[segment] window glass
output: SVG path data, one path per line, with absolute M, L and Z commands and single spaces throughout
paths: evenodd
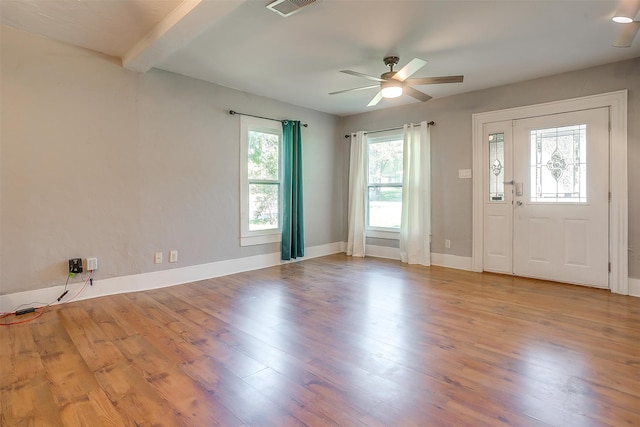
M 369 186 L 369 226 L 387 228 L 400 228 L 402 201 L 402 187 Z
M 281 153 L 282 131 L 280 122 L 241 116 L 241 162 L 240 167 L 241 177 L 241 246 L 268 243 L 280 241 L 281 211 Z
M 367 224 L 368 228 L 399 229 L 400 225 L 402 205 L 403 146 L 402 135 L 394 135 L 368 139 L 368 165 Z
M 403 162 L 403 144 L 402 140 L 397 140 L 393 141 L 373 142 L 368 144 L 369 184 L 395 183 L 402 184 Z
M 530 131 L 530 154 L 531 164 L 530 168 L 531 196 L 531 202 L 582 203 L 587 203 L 586 124 L 534 130 Z
M 263 184 L 249 183 L 249 230 L 252 231 L 258 230 L 277 229 L 279 225 L 279 184 Z
M 279 135 L 275 134 L 257 131 L 249 131 L 248 164 L 248 178 L 254 180 L 278 180 L 279 176 Z
M 249 231 L 275 229 L 279 228 L 279 191 L 280 163 L 279 159 L 280 143 L 280 135 L 262 131 L 250 130 L 248 134 L 249 141 L 248 152 L 249 207 Z
M 504 133 L 489 134 L 489 142 L 488 171 L 489 193 L 489 202 L 504 201 Z

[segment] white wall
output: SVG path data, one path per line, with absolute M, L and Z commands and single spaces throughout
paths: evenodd
M 432 166 L 432 252 L 470 258 L 472 246 L 472 180 L 458 178 L 458 169 L 472 169 L 472 114 L 628 89 L 628 115 L 629 251 L 629 269 L 630 277 L 640 278 L 640 170 L 637 166 L 640 162 L 640 58 L 548 77 L 454 96 L 346 117 L 342 123 L 342 135 L 361 130 L 371 130 L 399 126 L 405 123 L 434 120 L 437 124 L 431 128 Z M 349 152 L 347 139 L 344 143 L 343 152 L 347 166 L 343 166 L 343 173 L 347 174 Z M 451 240 L 451 249 L 444 248 L 445 239 Z M 378 240 L 372 244 L 381 245 L 386 244 Z
M 0 220 L 1 259 L 0 295 L 60 285 L 66 280 L 67 260 L 73 257 L 97 257 L 99 261 L 98 280 L 279 252 L 279 244 L 239 247 L 239 116 L 229 116 L 228 109 L 271 117 L 298 119 L 310 125 L 303 132 L 306 246 L 317 246 L 343 241 L 342 200 L 342 176 L 331 171 L 342 159 L 336 117 L 159 70 L 141 74 L 122 69 L 119 60 L 3 27 L 1 53 L 0 205 L 3 211 Z M 179 263 L 168 265 L 168 250 L 179 250 Z M 157 265 L 152 262 L 156 251 L 164 252 L 164 263 Z

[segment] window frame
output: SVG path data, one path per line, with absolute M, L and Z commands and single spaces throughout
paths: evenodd
M 282 213 L 283 161 L 282 157 L 283 139 L 283 134 L 281 122 L 247 116 L 241 116 L 240 121 L 240 231 L 240 246 L 247 246 L 280 242 L 282 233 Z M 277 181 L 267 180 L 255 180 L 249 179 L 248 172 L 249 131 L 273 134 L 278 136 L 279 142 L 278 150 L 279 174 Z M 278 185 L 278 228 L 262 230 L 249 230 L 249 213 L 250 211 L 249 184 L 261 182 Z
M 374 136 L 366 136 L 367 151 L 366 160 L 366 200 L 365 233 L 366 237 L 389 239 L 399 239 L 400 232 L 400 228 L 373 226 L 369 226 L 370 212 L 370 205 L 369 196 L 371 187 L 399 187 L 402 191 L 404 187 L 404 182 L 396 183 L 372 184 L 368 181 L 370 176 L 369 169 L 369 150 L 370 144 L 381 143 L 401 140 L 403 144 L 402 162 L 404 168 L 404 136 L 402 130 L 394 130 L 378 133 Z

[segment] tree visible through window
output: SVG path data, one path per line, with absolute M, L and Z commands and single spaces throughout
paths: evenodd
M 241 116 L 240 171 L 240 196 L 241 232 L 240 241 L 243 246 L 277 242 L 281 240 L 281 196 L 282 172 L 281 168 L 282 158 L 282 126 L 281 122 L 246 116 Z
M 249 202 L 249 231 L 272 229 L 277 229 L 279 225 L 280 163 L 279 155 L 280 149 L 280 135 L 256 131 L 249 131 L 248 162 Z
M 371 228 L 385 228 L 400 229 L 402 198 L 403 154 L 403 144 L 402 135 L 395 135 L 390 137 L 372 138 L 368 139 L 368 189 L 367 226 Z

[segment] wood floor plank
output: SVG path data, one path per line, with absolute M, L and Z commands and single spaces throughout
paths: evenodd
M 209 394 L 180 369 L 167 359 L 147 341 L 142 336 L 133 336 L 119 341 L 118 346 L 131 362 L 132 366 L 139 372 L 147 383 L 166 401 L 168 406 L 175 409 L 176 413 L 188 420 L 191 425 L 224 425 L 222 417 L 226 419 L 232 418 L 230 413 L 216 414 L 208 410 L 210 406 L 215 405 L 216 398 Z
M 296 383 L 286 376 L 271 368 L 267 368 L 245 379 L 246 382 L 265 396 L 271 401 L 280 406 L 307 425 L 314 426 L 340 426 L 354 423 L 352 408 L 345 406 L 342 400 L 328 401 L 312 391 L 307 384 L 300 384 Z
M 163 425 L 170 426 L 190 426 L 188 419 L 172 408 L 168 401 L 153 388 L 140 372 L 128 363 L 124 363 L 107 367 L 94 372 L 96 379 L 101 385 L 102 389 L 114 406 L 123 421 L 122 425 L 147 426 Z
M 215 360 L 210 357 L 204 357 L 195 361 L 185 364 L 181 368 L 204 388 L 247 425 L 290 426 L 305 425 L 292 414 L 284 410 L 268 400 L 265 396 L 222 366 Z
M 59 315 L 59 309 L 51 312 L 50 320 L 32 328 L 32 333 L 50 384 L 54 399 L 60 407 L 85 399 L 88 392 L 100 388 L 93 374 L 79 353 L 77 348 L 68 334 Z
M 38 376 L 43 376 L 45 372 L 36 344 L 31 333 L 31 325 L 25 324 L 14 327 L 6 328 L 0 332 L 0 369 L 0 389 Z
M 183 340 L 191 345 L 193 351 L 197 351 L 196 357 L 203 355 L 212 355 L 216 361 L 238 377 L 242 378 L 266 368 L 266 366 L 219 339 L 220 334 L 227 331 L 227 324 L 220 322 L 208 322 L 202 317 L 211 319 L 212 316 L 190 305 L 183 303 L 169 295 L 155 293 L 152 298 L 157 301 L 167 310 L 174 313 L 172 317 L 176 320 L 167 324 L 167 328 L 178 335 Z M 181 362 L 195 358 L 183 358 Z
M 437 267 L 408 266 L 392 260 L 354 258 L 340 254 L 145 292 L 116 295 L 56 306 L 29 324 L 0 328 L 0 425 L 209 426 L 426 426 L 623 426 L 640 425 L 640 300 L 595 289 L 488 273 L 477 273 Z
M 0 425 L 5 426 L 37 426 L 41 425 L 54 426 L 63 426 L 58 407 L 54 400 L 48 380 L 42 376 L 36 375 L 31 379 L 21 381 L 4 388 L 0 389 Z
M 71 307 L 59 312 L 62 323 L 69 335 L 81 357 L 91 371 L 95 371 L 102 368 L 118 363 L 124 362 L 126 359 L 113 343 L 109 339 L 102 329 L 92 318 L 88 312 L 79 306 Z

